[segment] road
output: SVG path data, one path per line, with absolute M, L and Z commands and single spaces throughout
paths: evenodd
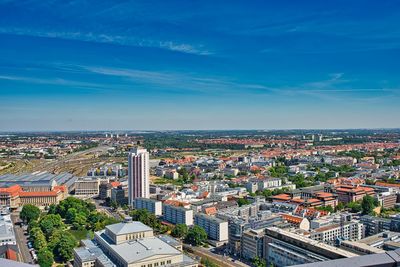
M 30 254 L 29 250 L 27 246 L 27 241 L 28 241 L 25 235 L 24 236 L 24 232 L 23 228 L 18 225 L 14 224 L 19 221 L 19 213 L 15 212 L 11 214 L 11 218 L 14 225 L 14 230 L 19 251 L 20 252 L 18 256 L 20 261 L 27 263 L 29 263 L 33 262 L 33 260 Z
M 106 214 L 110 217 L 114 217 L 115 219 L 120 220 L 122 219 L 120 215 L 116 212 L 111 209 L 113 208 L 102 206 L 99 204 L 103 202 L 103 200 L 95 199 L 91 199 L 93 200 L 97 210 L 105 213 Z
M 246 264 L 239 261 L 232 262 L 232 260 L 230 257 L 218 255 L 213 253 L 206 249 L 201 247 L 195 247 L 195 248 L 189 245 L 185 244 L 183 244 L 183 249 L 197 256 L 209 258 L 220 266 L 231 267 L 248 267 L 250 266 Z

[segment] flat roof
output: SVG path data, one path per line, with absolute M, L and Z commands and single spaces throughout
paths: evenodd
M 129 241 L 116 245 L 110 243 L 108 238 L 105 234 L 104 231 L 96 232 L 96 236 L 104 241 L 108 246 L 114 253 L 119 255 L 123 260 L 129 264 L 144 260 L 144 259 L 155 256 L 161 256 L 182 255 L 182 252 L 176 249 L 172 246 L 166 243 L 160 239 L 156 237 L 151 237 L 140 239 L 133 240 Z
M 312 263 L 299 265 L 295 265 L 292 267 L 340 267 L 344 266 L 361 267 L 386 266 L 384 267 L 391 266 L 396 266 L 400 263 L 400 259 L 399 250 L 395 250 L 397 251 L 392 251 L 384 253 L 365 255 L 351 258 L 331 260 L 327 261 Z
M 298 240 L 305 243 L 321 249 L 324 249 L 325 251 L 329 251 L 348 258 L 358 256 L 357 254 L 329 245 L 307 237 L 303 236 L 275 227 L 268 227 L 267 230 L 283 235 L 284 235 L 292 239 Z
M 23 186 L 42 186 L 51 185 L 54 181 L 57 185 L 61 185 L 66 184 L 76 179 L 74 175 L 69 173 L 53 174 L 46 172 L 35 172 L 33 173 L 29 173 L 21 174 L 17 175 L 11 174 L 0 175 L 0 187 L 7 187 L 16 184 Z

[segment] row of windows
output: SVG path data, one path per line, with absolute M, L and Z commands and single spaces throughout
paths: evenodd
M 141 267 L 154 267 L 163 266 L 167 264 L 171 264 L 171 260 L 167 260 L 166 262 L 164 261 L 157 263 L 159 262 L 157 262 L 153 264 L 151 263 L 146 265 L 146 264 L 141 265 Z

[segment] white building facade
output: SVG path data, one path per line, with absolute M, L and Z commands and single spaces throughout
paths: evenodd
M 133 205 L 135 198 L 149 198 L 150 194 L 149 185 L 149 178 L 150 180 L 149 173 L 150 173 L 149 168 L 149 154 L 146 149 L 134 148 L 129 152 L 128 159 L 128 197 L 129 205 Z

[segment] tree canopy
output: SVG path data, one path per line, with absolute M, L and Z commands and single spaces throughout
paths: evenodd
M 28 223 L 33 220 L 37 220 L 39 218 L 40 214 L 40 209 L 37 207 L 33 205 L 29 204 L 25 205 L 24 205 L 20 213 L 20 217 L 24 222 Z
M 44 248 L 40 250 L 38 254 L 38 263 L 40 266 L 41 267 L 51 267 L 54 261 L 53 253 L 47 249 Z
M 188 233 L 188 226 L 185 224 L 177 224 L 174 228 L 171 233 L 172 236 L 178 238 L 185 238 Z
M 189 229 L 189 230 L 187 235 L 185 239 L 186 242 L 195 246 L 199 246 L 203 244 L 207 241 L 207 234 L 205 230 L 201 227 L 196 225 Z

